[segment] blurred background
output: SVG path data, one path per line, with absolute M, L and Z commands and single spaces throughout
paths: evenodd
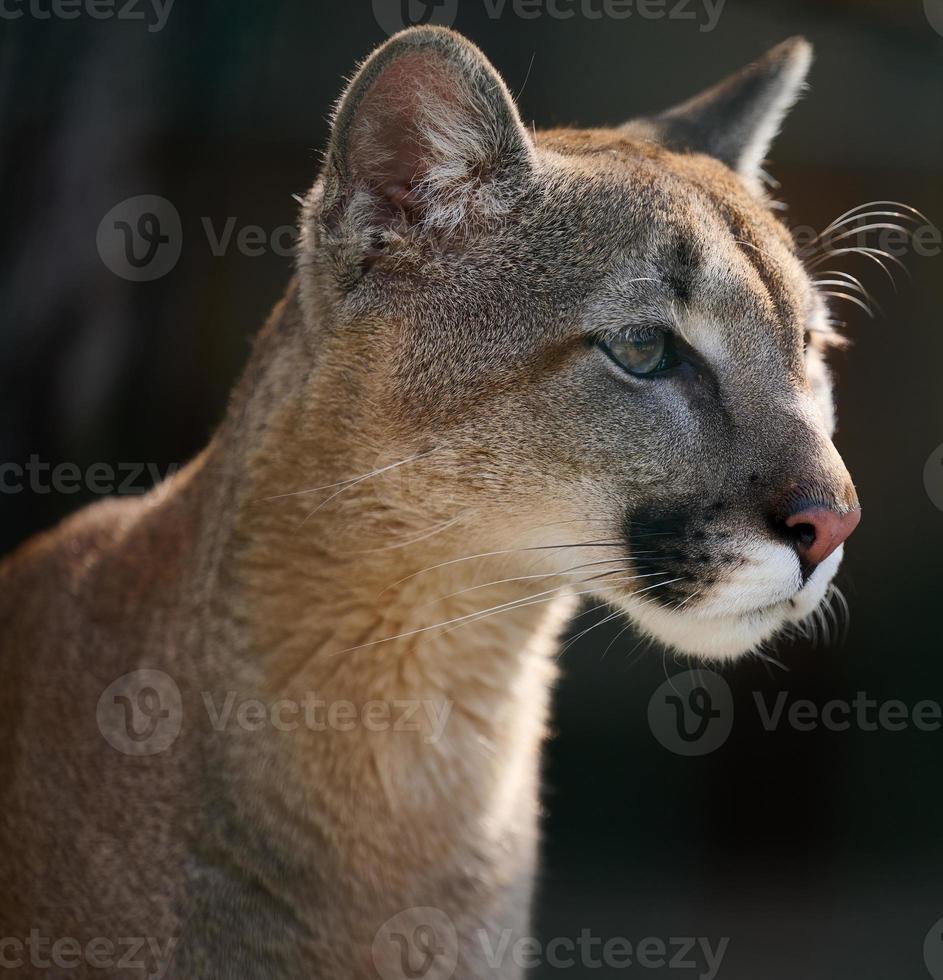
M 943 973 L 943 732 L 853 722 L 847 731 L 780 723 L 770 732 L 756 703 L 852 701 L 860 691 L 879 705 L 943 702 L 940 620 L 943 529 L 943 257 L 930 227 L 923 248 L 899 250 L 911 277 L 897 273 L 898 293 L 872 262 L 851 256 L 839 266 L 865 281 L 885 311 L 873 321 L 851 303 L 836 306 L 854 346 L 835 356 L 841 417 L 837 444 L 855 478 L 866 514 L 838 579 L 852 610 L 845 643 L 785 642 L 773 653 L 786 667 L 751 661 L 722 671 L 731 693 L 729 737 L 696 757 L 679 754 L 648 714 L 666 677 L 687 670 L 596 611 L 582 615 L 565 656 L 546 764 L 545 858 L 536 917 L 538 939 L 596 937 L 595 956 L 609 939 L 696 937 L 729 942 L 717 976 L 734 980 L 908 980 Z M 357 61 L 404 20 L 401 0 L 260 3 L 255 0 L 138 0 L 132 7 L 8 0 L 0 21 L 0 464 L 32 465 L 33 481 L 0 468 L 0 544 L 5 551 L 95 497 L 84 478 L 49 489 L 52 468 L 105 462 L 137 491 L 202 447 L 216 424 L 254 333 L 290 278 L 295 201 L 316 175 L 332 103 Z M 905 202 L 943 223 L 943 0 L 638 0 L 628 18 L 612 17 L 604 0 L 440 0 L 429 12 L 468 34 L 491 57 L 536 125 L 615 123 L 683 99 L 792 34 L 806 34 L 817 46 L 810 93 L 795 109 L 773 152 L 788 223 L 820 230 L 850 207 L 887 199 Z M 98 227 L 139 195 L 157 195 L 159 217 L 179 221 L 168 263 L 156 279 L 102 245 Z M 705 976 L 704 957 L 691 953 L 686 967 L 542 963 L 536 976 Z

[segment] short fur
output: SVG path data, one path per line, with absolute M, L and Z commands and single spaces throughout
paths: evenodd
M 297 277 L 263 331 L 217 435 L 200 457 L 145 499 L 104 501 L 23 547 L 0 570 L 3 639 L 0 936 L 151 938 L 160 945 L 141 969 L 78 967 L 68 975 L 339 979 L 402 977 L 396 943 L 380 929 L 390 917 L 407 938 L 437 909 L 451 926 L 435 931 L 446 977 L 453 956 L 457 978 L 519 977 L 514 962 L 487 963 L 504 930 L 527 936 L 538 823 L 538 766 L 556 639 L 579 595 L 591 593 L 624 609 L 644 631 L 682 652 L 725 659 L 746 653 L 819 606 L 841 553 L 807 575 L 780 523 L 800 497 L 845 509 L 858 506 L 853 486 L 830 438 L 835 419 L 823 356 L 824 305 L 760 188 L 757 168 L 810 60 L 806 43 L 792 40 L 723 88 L 677 111 L 614 129 L 529 132 L 493 67 L 471 43 L 448 31 L 422 27 L 394 37 L 364 64 L 341 101 L 323 172 L 303 205 Z M 182 730 L 171 746 L 154 755 L 125 755 L 108 744 L 95 720 L 101 694 L 116 678 L 142 668 L 165 671 L 181 694 Z M 435 705 L 416 714 L 416 730 L 212 725 L 227 696 L 300 704 L 311 691 L 326 703 Z M 640 379 L 622 373 L 593 342 L 638 322 L 671 329 L 691 348 L 691 362 L 668 378 Z M 27 961 L 21 975 L 47 975 Z

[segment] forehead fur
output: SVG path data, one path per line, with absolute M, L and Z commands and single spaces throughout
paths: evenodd
M 815 311 L 815 295 L 786 228 L 731 170 L 709 157 L 669 151 L 624 129 L 556 130 L 536 133 L 536 168 L 513 210 L 500 221 L 461 241 L 443 242 L 434 262 L 428 262 L 428 240 L 417 240 L 413 258 L 397 265 L 397 275 L 410 265 L 415 273 L 401 313 L 422 323 L 427 342 L 431 311 L 457 343 L 475 343 L 481 352 L 492 330 L 506 360 L 518 344 L 531 345 L 536 328 L 544 339 L 575 329 L 617 326 L 633 313 L 659 312 L 667 320 L 666 308 L 695 310 L 728 327 L 742 342 L 770 342 L 797 359 L 803 334 Z M 597 312 L 599 324 L 572 323 L 589 305 Z M 455 323 L 468 323 L 469 330 L 455 333 Z
M 764 312 L 789 329 L 806 321 L 811 311 L 810 287 L 788 231 L 772 213 L 766 201 L 754 195 L 734 173 L 714 159 L 703 155 L 672 152 L 653 142 L 634 137 L 630 129 L 556 130 L 538 134 L 538 146 L 572 170 L 574 180 L 566 188 L 576 199 L 585 198 L 593 229 L 609 247 L 657 250 L 663 275 L 681 302 L 690 301 L 698 278 L 704 286 L 731 261 L 749 281 L 750 305 L 760 302 Z M 747 300 L 747 296 L 727 296 L 725 300 Z M 731 259 L 731 251 L 742 252 L 742 258 Z M 632 233 L 632 243 L 624 238 L 627 230 Z

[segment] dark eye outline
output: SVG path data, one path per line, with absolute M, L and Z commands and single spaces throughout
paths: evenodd
M 621 370 L 633 377 L 644 379 L 649 379 L 663 375 L 682 365 L 684 361 L 679 352 L 672 332 L 659 328 L 655 328 L 641 335 L 627 332 L 619 336 L 616 340 L 633 341 L 638 341 L 658 334 L 664 338 L 665 345 L 661 360 L 652 370 L 644 372 L 637 371 L 626 365 L 612 350 L 611 341 L 604 338 L 596 338 L 595 343 L 609 358 Z

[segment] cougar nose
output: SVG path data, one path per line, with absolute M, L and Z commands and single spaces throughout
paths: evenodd
M 859 524 L 861 517 L 860 508 L 842 512 L 820 505 L 814 505 L 802 508 L 785 519 L 785 524 L 802 561 L 812 567 L 817 566 L 836 550 L 852 533 Z

